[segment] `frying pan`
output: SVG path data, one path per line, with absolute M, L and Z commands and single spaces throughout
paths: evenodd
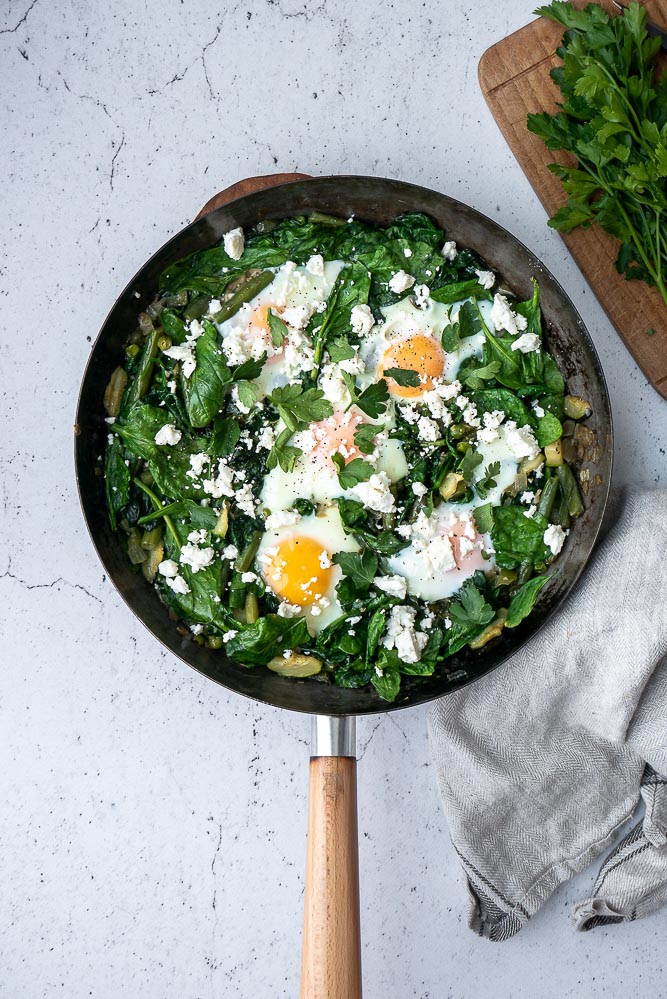
M 459 689 L 497 667 L 538 631 L 575 583 L 592 551 L 607 501 L 612 463 L 612 432 L 610 406 L 604 377 L 594 346 L 574 306 L 550 272 L 517 238 L 477 211 L 445 195 L 399 181 L 353 176 L 307 178 L 297 174 L 247 180 L 209 201 L 198 218 L 166 243 L 135 275 L 110 312 L 94 344 L 82 382 L 75 426 L 75 460 L 80 498 L 89 532 L 108 575 L 131 609 L 163 645 L 196 670 L 233 691 L 272 705 L 314 715 L 310 775 L 308 836 L 301 996 L 310 999 L 359 999 L 361 992 L 354 716 L 417 705 Z M 385 226 L 403 211 L 427 212 L 458 243 L 477 252 L 521 300 L 531 296 L 531 276 L 539 279 L 547 342 L 566 378 L 569 391 L 590 400 L 592 410 L 581 447 L 579 467 L 586 505 L 532 614 L 521 624 L 479 651 L 463 650 L 429 677 L 404 677 L 395 703 L 387 704 L 372 690 L 345 689 L 313 680 L 293 680 L 264 669 L 247 669 L 228 660 L 223 651 L 211 650 L 180 636 L 154 590 L 133 571 L 107 521 L 100 461 L 107 432 L 101 400 L 110 375 L 119 362 L 127 335 L 136 325 L 137 314 L 152 302 L 162 270 L 177 259 L 215 244 L 229 228 L 308 213 L 315 209 L 345 218 L 352 216 Z

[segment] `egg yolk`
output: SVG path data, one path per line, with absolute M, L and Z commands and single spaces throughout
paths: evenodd
M 294 536 L 283 540 L 267 551 L 263 571 L 267 583 L 276 595 L 294 605 L 303 606 L 311 605 L 324 596 L 330 590 L 332 581 L 332 569 L 330 553 L 323 548 L 322 543 L 308 536 Z
M 404 398 L 416 398 L 433 388 L 433 379 L 443 376 L 445 365 L 445 354 L 440 344 L 431 336 L 425 333 L 418 332 L 409 336 L 397 340 L 389 346 L 384 355 L 381 368 L 381 373 L 390 368 L 397 368 L 416 371 L 420 377 L 420 384 L 416 386 L 401 386 L 391 378 L 387 378 L 387 385 L 392 395 Z
M 365 421 L 357 414 L 335 411 L 330 417 L 309 426 L 314 435 L 316 442 L 315 447 L 312 453 L 325 465 L 331 465 L 331 455 L 336 452 L 342 455 L 346 463 L 362 455 L 354 443 L 354 434 L 359 425 Z
M 254 309 L 250 317 L 249 326 L 262 330 L 268 333 L 269 329 L 269 322 L 268 317 L 269 309 L 273 311 L 274 315 L 278 315 L 283 311 L 281 307 L 270 303 L 261 305 Z

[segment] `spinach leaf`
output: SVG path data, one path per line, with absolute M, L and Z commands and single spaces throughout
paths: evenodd
M 158 510 L 154 510 L 149 514 L 139 519 L 138 524 L 144 524 L 165 517 L 170 517 L 174 519 L 184 519 L 192 528 L 211 530 L 216 526 L 218 515 L 215 510 L 209 507 L 205 507 L 193 500 L 185 499 L 174 501 Z
M 496 563 L 503 568 L 516 568 L 523 562 L 535 563 L 545 561 L 551 552 L 543 542 L 543 535 L 548 525 L 545 517 L 537 512 L 531 519 L 525 516 L 522 508 L 515 506 L 497 507 L 494 512 L 494 527 L 491 535 L 496 554 Z
M 550 576 L 537 576 L 524 583 L 511 599 L 505 624 L 506 628 L 514 628 L 531 613 L 539 593 L 543 587 L 549 580 Z
M 155 444 L 155 436 L 165 423 L 165 414 L 161 409 L 140 403 L 135 403 L 114 426 L 114 430 L 122 437 L 130 451 L 146 461 L 159 491 L 165 496 L 171 498 L 187 498 L 202 499 L 205 495 L 201 487 L 196 486 L 193 479 L 186 475 L 190 468 L 190 454 L 204 452 L 203 441 L 183 431 L 179 443 L 170 447 L 161 447 Z
M 182 377 L 182 388 L 189 420 L 193 427 L 200 428 L 207 426 L 221 408 L 227 388 L 232 379 L 232 374 L 224 359 L 219 345 L 217 331 L 213 323 L 203 320 L 204 333 L 196 340 L 195 351 L 197 366 L 189 378 Z
M 537 419 L 536 439 L 541 448 L 559 439 L 562 435 L 563 429 L 559 419 L 549 412 L 545 412 L 545 415 Z
M 299 648 L 310 644 L 310 636 L 305 618 L 299 617 L 290 619 L 281 617 L 276 614 L 268 614 L 252 624 L 239 626 L 238 634 L 227 643 L 226 648 L 229 655 L 246 666 L 264 665 L 272 658 L 284 650 Z
M 237 417 L 231 416 L 217 416 L 213 423 L 213 432 L 211 440 L 211 450 L 212 454 L 218 457 L 225 457 L 231 455 L 240 438 L 240 427 Z
M 129 469 L 125 463 L 125 451 L 122 440 L 119 436 L 114 435 L 111 441 L 107 443 L 105 454 L 105 492 L 110 525 L 113 531 L 117 529 L 117 516 L 129 502 L 129 490 L 131 477 Z
M 399 693 L 401 680 L 399 669 L 387 667 L 379 676 L 375 671 L 371 676 L 371 683 L 381 698 L 386 701 L 393 702 Z
M 492 297 L 491 293 L 482 288 L 477 278 L 446 284 L 430 291 L 430 297 L 435 301 L 445 304 L 453 304 L 467 298 L 472 297 L 480 299 L 489 299 Z
M 497 388 L 495 389 L 480 389 L 470 393 L 470 398 L 478 410 L 478 414 L 482 415 L 488 412 L 500 411 L 506 413 L 506 419 L 513 420 L 520 427 L 526 425 L 535 428 L 535 415 L 515 393 L 505 388 Z

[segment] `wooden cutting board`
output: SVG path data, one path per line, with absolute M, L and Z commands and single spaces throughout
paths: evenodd
M 480 85 L 490 109 L 511 149 L 550 216 L 566 199 L 560 182 L 546 167 L 551 162 L 572 163 L 568 155 L 549 151 L 540 140 L 526 129 L 526 117 L 529 112 L 554 112 L 560 92 L 549 76 L 550 70 L 561 62 L 554 53 L 565 29 L 549 19 L 539 18 L 491 47 L 483 55 L 479 65 Z M 618 247 L 617 241 L 596 226 L 584 231 L 580 230 L 562 237 L 616 329 L 649 381 L 662 396 L 667 398 L 667 309 L 658 291 L 638 281 L 627 281 L 617 273 L 614 264 Z M 649 19 L 657 23 L 667 25 L 667 0 L 648 0 L 645 4 Z M 604 0 L 601 5 L 611 12 L 615 12 L 612 4 Z M 576 6 L 583 7 L 586 1 L 575 0 Z

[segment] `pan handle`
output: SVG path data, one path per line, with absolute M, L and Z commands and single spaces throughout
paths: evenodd
M 362 999 L 359 898 L 357 811 L 356 794 L 355 717 L 314 716 L 310 768 L 309 804 L 301 988 L 301 999 Z

